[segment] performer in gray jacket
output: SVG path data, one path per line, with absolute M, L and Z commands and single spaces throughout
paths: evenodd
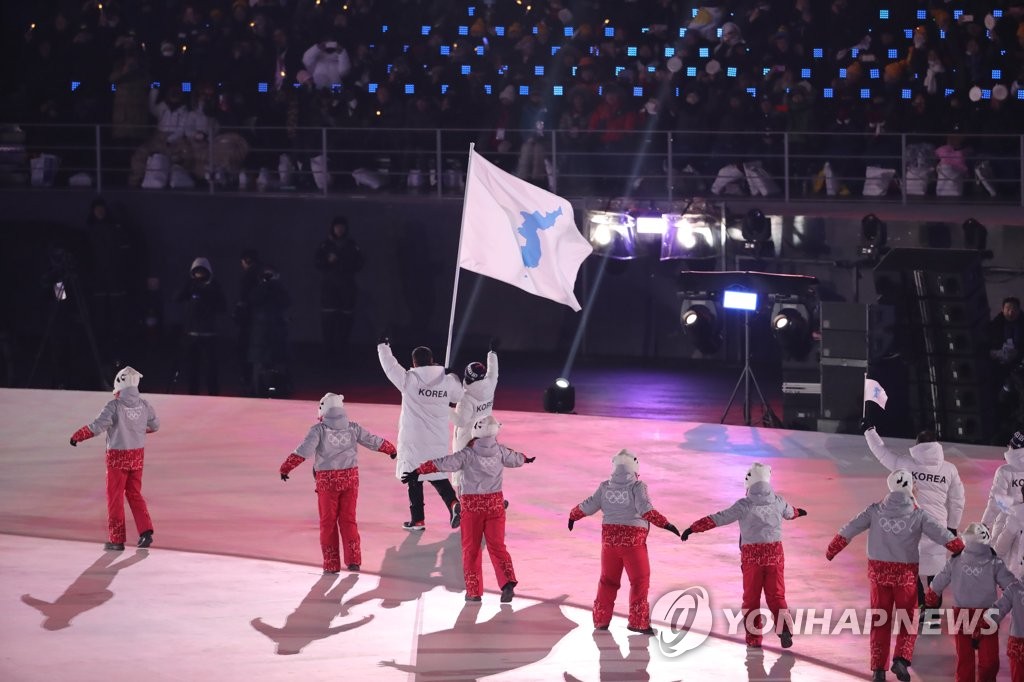
M 340 573 L 339 536 L 340 532 L 345 563 L 349 571 L 358 571 L 361 563 L 361 542 L 356 519 L 356 509 L 359 485 L 357 444 L 388 455 L 395 460 L 398 451 L 390 441 L 370 433 L 348 418 L 342 395 L 327 393 L 319 402 L 318 423 L 311 427 L 302 443 L 285 459 L 280 468 L 281 480 L 287 481 L 291 471 L 309 457 L 314 457 L 314 470 L 320 522 L 320 537 L 324 573 Z
M 138 386 L 143 375 L 131 367 L 125 367 L 114 376 L 114 399 L 108 402 L 94 421 L 76 431 L 69 440 L 72 446 L 102 433 L 106 432 L 106 488 L 109 540 L 103 547 L 108 550 L 123 551 L 126 538 L 124 503 L 126 498 L 139 534 L 137 546 L 143 548 L 152 545 L 153 525 L 142 491 L 145 435 L 159 430 L 159 420 L 152 406 L 140 397 Z
M 402 482 L 415 482 L 420 476 L 441 472 L 462 472 L 461 533 L 464 572 L 466 587 L 466 601 L 480 601 L 483 592 L 481 544 L 484 537 L 497 581 L 501 586 L 501 602 L 511 602 L 517 582 L 511 557 L 505 545 L 505 528 L 506 514 L 502 495 L 503 468 L 515 468 L 534 461 L 536 457 L 527 457 L 500 444 L 495 440 L 501 426 L 493 416 L 487 416 L 473 424 L 473 437 L 468 446 L 448 456 L 428 461 L 402 476 Z
M 926 595 L 926 605 L 938 606 L 940 593 L 951 585 L 954 604 L 954 626 L 953 631 L 956 654 L 955 681 L 995 680 L 999 670 L 999 638 L 998 627 L 984 619 L 984 614 L 997 598 L 996 586 L 1005 591 L 1016 579 L 990 545 L 990 531 L 981 523 L 970 523 L 963 534 L 964 551 L 954 555 L 934 578 Z
M 1003 591 L 1002 597 L 993 605 L 999 612 L 995 615 L 996 621 L 1001 621 L 1007 614 L 1012 612 L 1012 622 L 1007 644 L 1007 654 L 1010 664 L 1011 682 L 1024 682 L 1024 583 L 1016 581 Z
M 896 620 L 896 640 L 891 669 L 901 682 L 910 682 L 909 670 L 917 635 L 917 575 L 919 567 L 919 541 L 923 534 L 954 553 L 964 549 L 963 541 L 915 504 L 912 494 L 913 478 L 909 471 L 896 470 L 887 479 L 889 494 L 881 501 L 870 505 L 841 529 L 828 546 L 825 557 L 831 561 L 858 534 L 869 530 L 867 546 L 871 609 L 886 615 L 884 622 L 871 621 L 870 640 L 870 661 L 874 680 L 884 680 L 890 652 L 893 621 Z
M 792 647 L 792 633 L 786 604 L 784 571 L 785 563 L 782 542 L 782 520 L 790 520 L 807 515 L 805 510 L 792 507 L 771 488 L 771 466 L 754 462 L 745 476 L 746 496 L 738 500 L 729 508 L 698 520 L 682 532 L 681 539 L 685 542 L 690 535 L 739 521 L 740 532 L 741 569 L 743 576 L 742 610 L 747 631 L 746 640 L 748 647 L 761 648 L 764 625 L 762 616 L 756 616 L 753 623 L 749 623 L 746 616 L 751 610 L 759 610 L 762 591 L 777 628 L 783 649 Z
M 630 582 L 628 630 L 648 635 L 656 634 L 650 624 L 650 606 L 648 600 L 650 577 L 650 566 L 646 542 L 651 524 L 679 535 L 679 530 L 654 508 L 645 483 L 639 481 L 639 460 L 633 453 L 623 449 L 612 458 L 613 472 L 609 479 L 601 482 L 594 493 L 571 510 L 567 526 L 571 532 L 575 522 L 598 511 L 603 513 L 602 530 L 601 574 L 593 610 L 593 622 L 597 630 L 606 630 L 612 617 L 615 600 L 624 568 Z

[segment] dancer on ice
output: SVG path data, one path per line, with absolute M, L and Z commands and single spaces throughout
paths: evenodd
M 466 586 L 466 601 L 481 601 L 483 589 L 481 543 L 486 538 L 487 548 L 498 583 L 501 587 L 501 602 L 511 602 L 517 582 L 511 557 L 505 545 L 505 528 L 506 516 L 502 493 L 503 469 L 519 467 L 536 460 L 497 443 L 496 439 L 501 424 L 492 416 L 486 416 L 475 423 L 472 430 L 472 439 L 466 447 L 450 455 L 426 462 L 401 477 L 402 483 L 415 483 L 421 476 L 441 472 L 462 472 L 462 505 L 461 533 L 464 575 Z
M 650 624 L 650 606 L 648 600 L 650 577 L 650 567 L 646 541 L 651 523 L 678 536 L 679 530 L 654 508 L 645 483 L 639 481 L 639 462 L 637 457 L 624 448 L 612 458 L 613 470 L 610 479 L 601 482 L 594 493 L 571 510 L 567 526 L 571 532 L 575 522 L 600 510 L 603 514 L 602 531 L 601 573 L 593 611 L 593 620 L 596 630 L 607 630 L 612 617 L 614 604 L 624 568 L 630 582 L 628 630 L 648 635 L 656 634 Z
M 999 534 L 996 525 L 1001 515 L 1000 500 L 1011 500 L 1015 503 L 1020 502 L 1024 491 L 1024 432 L 1018 429 L 1014 433 L 1010 440 L 1004 453 L 1005 464 L 1000 466 L 995 472 L 990 490 L 987 504 L 981 521 L 987 526 L 995 537 Z
M 915 445 L 909 449 L 909 454 L 896 454 L 886 447 L 871 421 L 865 418 L 861 424 L 870 450 L 879 462 L 891 472 L 899 470 L 909 471 L 914 478 L 913 493 L 917 502 L 924 511 L 944 525 L 955 535 L 961 520 L 965 503 L 964 487 L 955 465 L 945 460 L 942 446 L 937 440 L 934 432 L 926 430 L 919 433 Z M 922 537 L 919 549 L 919 576 L 916 580 L 918 607 L 924 607 L 925 588 L 945 565 L 948 555 L 943 546 L 926 537 Z
M 125 367 L 115 374 L 113 391 L 114 399 L 108 402 L 94 421 L 76 431 L 70 438 L 70 445 L 74 446 L 101 433 L 106 433 L 106 490 L 109 540 L 104 546 L 105 550 L 123 551 L 126 538 L 124 503 L 126 498 L 139 534 L 137 546 L 141 548 L 150 547 L 153 539 L 153 524 L 142 491 L 145 435 L 159 430 L 159 420 L 152 406 L 139 395 L 138 385 L 143 375 L 131 367 Z
M 359 485 L 357 444 L 388 455 L 395 460 L 398 451 L 390 441 L 370 433 L 348 418 L 342 395 L 327 393 L 320 401 L 318 411 L 318 423 L 311 427 L 302 443 L 285 459 L 280 468 L 281 480 L 288 481 L 290 471 L 313 455 L 320 524 L 320 541 L 323 557 L 323 573 L 339 573 L 342 552 L 348 571 L 358 571 L 361 564 L 361 543 L 356 516 L 356 509 Z M 341 538 L 341 552 L 339 550 L 339 530 Z
M 896 642 L 891 669 L 901 682 L 907 682 L 911 679 L 908 670 L 911 664 L 917 634 L 916 603 L 916 581 L 919 568 L 919 542 L 923 534 L 953 553 L 964 549 L 963 541 L 915 504 L 912 494 L 913 478 L 909 471 L 897 470 L 889 475 L 887 481 L 889 493 L 882 501 L 870 505 L 841 529 L 828 546 L 825 557 L 830 561 L 858 534 L 867 531 L 868 576 L 870 581 L 870 607 L 887 615 L 884 622 L 877 624 L 872 618 L 870 633 L 870 665 L 873 671 L 873 680 L 885 680 L 885 670 L 888 665 L 894 620 L 896 624 Z
M 984 619 L 985 612 L 997 599 L 996 587 L 1006 590 L 1017 580 L 990 546 L 990 533 L 982 523 L 970 523 L 962 536 L 965 547 L 962 552 L 954 555 L 932 582 L 926 595 L 926 603 L 930 606 L 938 606 L 940 594 L 947 586 L 951 586 L 954 605 L 954 622 L 963 624 L 953 633 L 956 653 L 955 682 L 995 681 L 999 670 L 999 639 L 998 626 L 994 627 Z
M 380 362 L 388 379 L 401 391 L 402 399 L 397 439 L 398 461 L 396 467 L 396 478 L 426 462 L 450 454 L 448 428 L 450 407 L 456 404 L 463 396 L 463 386 L 455 374 L 446 374 L 444 367 L 435 364 L 431 350 L 423 345 L 412 350 L 412 369 L 405 370 L 392 355 L 389 337 L 383 335 L 377 348 Z M 450 528 L 458 528 L 460 523 L 457 505 L 458 498 L 445 473 L 433 473 L 408 483 L 408 493 L 410 505 L 410 520 L 402 524 L 405 529 L 411 531 L 423 531 L 425 527 L 423 480 L 429 481 L 441 497 L 449 513 Z
M 738 521 L 740 526 L 741 569 L 743 576 L 742 612 L 747 629 L 746 640 L 748 647 L 761 648 L 764 617 L 759 615 L 749 624 L 745 616 L 752 610 L 759 610 L 762 591 L 777 628 L 782 648 L 792 647 L 792 634 L 786 601 L 784 572 L 785 562 L 782 543 L 782 520 L 791 520 L 808 514 L 805 510 L 792 507 L 771 488 L 771 466 L 755 462 L 745 475 L 746 496 L 738 500 L 729 508 L 698 520 L 682 532 L 681 539 L 685 542 L 691 534 L 702 532 Z

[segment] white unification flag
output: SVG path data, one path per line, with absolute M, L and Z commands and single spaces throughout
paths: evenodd
M 533 294 L 566 304 L 576 311 L 582 309 L 573 292 L 579 267 L 593 249 L 577 228 L 572 207 L 569 201 L 503 171 L 472 150 L 466 190 L 459 267 L 511 284 Z
M 876 381 L 865 377 L 864 392 L 864 402 L 873 401 L 884 409 L 887 401 L 887 394 L 880 384 Z

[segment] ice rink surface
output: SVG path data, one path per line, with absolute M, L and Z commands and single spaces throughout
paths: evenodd
M 282 483 L 277 469 L 316 419 L 316 403 L 144 394 L 160 415 L 162 430 L 148 438 L 143 489 L 156 527 L 152 549 L 105 552 L 104 458 L 102 437 L 70 448 L 67 437 L 97 414 L 110 394 L 2 389 L 0 398 L 0 680 L 416 680 L 420 681 L 629 680 L 836 680 L 869 678 L 867 637 L 849 633 L 798 636 L 788 652 L 769 634 L 763 653 L 748 655 L 742 633 L 730 634 L 724 609 L 739 610 L 741 591 L 737 525 L 695 535 L 686 543 L 655 527 L 649 537 L 652 605 L 669 592 L 697 587 L 707 590 L 714 619 L 710 638 L 692 651 L 670 657 L 673 631 L 656 608 L 652 614 L 660 639 L 628 633 L 625 626 L 627 583 L 625 577 L 610 631 L 594 633 L 590 613 L 599 574 L 600 519 L 588 517 L 567 531 L 567 513 L 610 474 L 610 458 L 623 446 L 636 453 L 655 507 L 681 528 L 743 496 L 743 475 L 754 460 L 771 464 L 776 492 L 810 514 L 783 526 L 789 608 L 834 609 L 867 607 L 865 536 L 860 536 L 830 564 L 824 550 L 839 527 L 886 492 L 884 471 L 859 436 L 650 420 L 498 411 L 502 443 L 538 458 L 532 466 L 506 471 L 507 542 L 520 584 L 513 604 L 500 605 L 488 559 L 484 559 L 485 596 L 481 604 L 465 603 L 458 532 L 450 530 L 441 500 L 427 487 L 427 531 L 409 534 L 400 527 L 409 514 L 406 494 L 388 457 L 361 449 L 359 515 L 363 560 L 361 573 L 321 576 L 315 493 L 308 461 Z M 946 444 L 945 451 L 967 486 L 966 522 L 980 519 L 993 473 L 1002 461 L 1002 448 Z M 954 658 L 949 635 L 921 635 L 911 669 L 915 680 L 951 680 Z M 397 435 L 397 405 L 347 404 L 350 419 L 393 441 Z M 911 442 L 892 438 L 886 444 L 899 451 Z M 1010 679 L 1003 643 L 1001 679 Z M 129 513 L 129 543 L 136 538 Z

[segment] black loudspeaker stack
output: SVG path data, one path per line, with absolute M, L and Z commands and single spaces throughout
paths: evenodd
M 894 249 L 883 257 L 873 272 L 879 299 L 895 311 L 895 346 L 907 371 L 909 411 L 915 430 L 933 429 L 941 440 L 986 443 L 992 435 L 994 412 L 993 396 L 990 386 L 987 334 L 988 308 L 980 251 L 933 249 Z
M 859 433 L 859 422 L 862 416 L 864 376 L 868 366 L 868 305 L 855 303 L 821 302 L 821 357 L 820 361 L 821 385 L 821 417 L 818 421 L 818 431 L 837 433 Z

